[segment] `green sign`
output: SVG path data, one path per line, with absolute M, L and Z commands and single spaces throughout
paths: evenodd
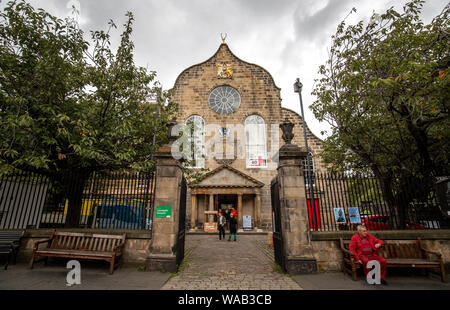
M 157 206 L 156 209 L 156 218 L 168 218 L 172 217 L 172 206 Z

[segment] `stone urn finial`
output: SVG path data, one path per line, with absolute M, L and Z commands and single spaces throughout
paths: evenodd
M 285 144 L 291 144 L 292 138 L 293 140 L 294 135 L 292 131 L 295 124 L 291 122 L 286 118 L 284 122 L 279 125 L 283 133 L 282 138 L 284 140 Z
M 166 126 L 168 130 L 167 135 L 168 141 L 168 145 L 172 145 L 172 144 L 177 138 L 176 136 L 172 136 L 172 131 L 173 127 L 177 124 L 175 118 L 173 118 L 173 119 L 167 122 L 166 125 Z

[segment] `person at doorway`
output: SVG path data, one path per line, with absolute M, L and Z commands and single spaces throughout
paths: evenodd
M 230 214 L 234 214 L 234 218 L 237 219 L 238 217 L 238 212 L 237 211 L 233 206 L 230 212 Z
M 225 229 L 226 219 L 222 212 L 220 212 L 218 218 L 218 226 L 219 236 L 219 240 L 222 240 L 222 236 L 225 241 Z
M 229 237 L 228 241 L 231 241 L 232 234 L 234 234 L 234 241 L 236 241 L 237 224 L 237 220 L 235 218 L 233 213 L 230 214 L 229 228 L 230 230 Z
M 377 260 L 380 264 L 380 276 L 382 284 L 387 285 L 387 283 L 385 279 L 386 275 L 386 259 L 378 255 L 378 249 L 384 245 L 383 241 L 376 238 L 367 232 L 366 226 L 361 225 L 357 225 L 357 233 L 352 238 L 349 246 L 349 250 L 354 254 L 355 260 L 363 266 L 364 273 L 367 277 L 368 272 L 371 270 L 367 268 L 367 263 L 372 260 Z
M 229 228 L 230 217 L 230 213 L 229 209 L 225 208 L 223 215 L 224 215 L 226 222 L 228 226 L 228 230 Z

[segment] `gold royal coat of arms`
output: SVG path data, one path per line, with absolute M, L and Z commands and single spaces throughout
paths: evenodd
M 222 63 L 218 63 L 217 66 L 218 71 L 217 72 L 217 76 L 220 78 L 232 78 L 233 73 L 232 69 L 232 65 L 233 64 L 224 62 Z

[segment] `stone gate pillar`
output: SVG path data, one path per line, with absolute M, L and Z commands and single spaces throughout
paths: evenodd
M 285 122 L 279 126 L 283 129 L 283 138 L 286 144 L 281 147 L 279 151 L 278 180 L 279 180 L 280 213 L 283 242 L 286 258 L 286 270 L 291 274 L 298 274 L 313 273 L 317 272 L 317 263 L 314 257 L 312 248 L 309 237 L 309 227 L 307 203 L 303 172 L 303 161 L 307 154 L 306 150 L 290 143 L 293 137 L 292 130 L 294 124 Z
M 152 225 L 152 237 L 149 250 L 150 253 L 146 262 L 147 270 L 158 270 L 172 272 L 177 271 L 176 260 L 176 253 L 179 228 L 179 215 L 181 192 L 181 186 L 183 175 L 181 161 L 174 158 L 171 152 L 171 140 L 168 145 L 159 148 L 155 156 L 156 164 L 155 199 L 153 208 Z M 171 207 L 171 212 L 165 212 L 165 218 L 157 214 L 157 210 L 159 206 L 167 207 L 163 209 L 170 210 Z M 169 133 L 173 124 L 172 122 L 169 126 Z

